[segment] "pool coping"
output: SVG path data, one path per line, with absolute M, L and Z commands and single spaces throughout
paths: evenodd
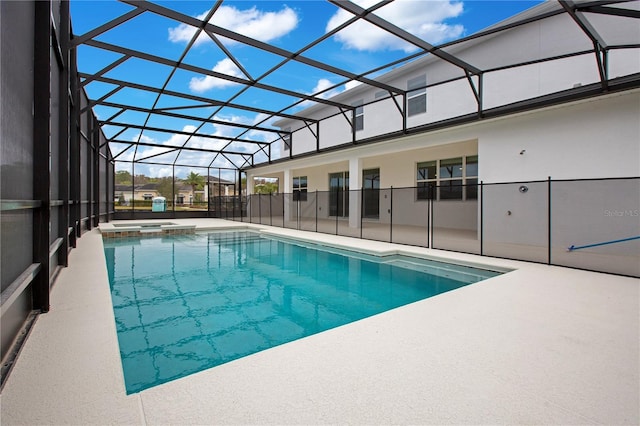
M 152 229 L 144 229 L 155 223 L 146 221 L 144 222 L 136 222 L 127 226 L 123 226 L 117 223 L 103 223 L 99 224 L 98 229 L 104 238 L 142 237 L 147 237 L 167 235 L 172 235 L 193 234 L 196 229 L 196 225 L 188 225 L 162 222 Z
M 463 423 L 636 424 L 640 421 L 638 347 L 639 282 L 632 278 L 448 252 L 328 236 L 218 220 L 188 220 L 199 230 L 242 229 L 259 229 L 284 235 L 297 235 L 317 241 L 351 245 L 354 249 L 394 250 L 513 268 L 512 272 L 338 328 L 274 348 L 132 395 L 125 395 L 101 236 L 97 229 L 84 234 L 71 254 L 70 266 L 62 270 L 52 292 L 52 311 L 39 317 L 0 396 L 3 424 L 247 424 L 356 423 L 360 424 L 417 423 L 459 424 Z

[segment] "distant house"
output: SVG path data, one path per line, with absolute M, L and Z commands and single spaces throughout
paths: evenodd
M 123 204 L 129 203 L 132 198 L 134 193 L 132 185 L 114 185 L 114 195 L 116 202 Z
M 155 183 L 149 183 L 142 185 L 136 186 L 134 192 L 134 199 L 137 200 L 152 201 L 153 198 L 160 195 L 157 189 L 158 185 Z
M 235 183 L 213 176 L 209 176 L 208 179 L 209 192 L 209 197 L 227 196 L 231 196 L 236 195 L 236 187 Z
M 187 204 L 191 204 L 194 200 L 194 192 L 191 186 L 187 185 L 180 185 L 176 187 L 174 193 L 174 200 L 177 205 Z
M 114 192 L 115 200 L 128 205 L 132 199 L 136 201 L 152 201 L 153 198 L 161 195 L 158 189 L 158 183 L 148 183 L 141 185 L 136 185 L 134 188 L 130 185 L 115 185 Z M 186 204 L 194 201 L 194 193 L 190 185 L 177 185 L 174 197 L 175 204 Z M 166 198 L 171 199 L 171 197 Z

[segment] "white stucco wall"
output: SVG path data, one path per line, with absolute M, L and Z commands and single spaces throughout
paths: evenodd
M 531 260 L 545 261 L 547 237 L 547 180 L 549 176 L 555 180 L 624 177 L 640 177 L 640 90 L 634 90 L 530 112 L 392 140 L 375 144 L 360 146 L 262 167 L 248 171 L 249 175 L 276 176 L 283 171 L 291 176 L 308 176 L 308 191 L 328 191 L 328 173 L 347 171 L 354 173 L 350 164 L 359 164 L 360 175 L 363 169 L 380 168 L 381 188 L 394 188 L 394 199 L 403 200 L 404 209 L 394 209 L 394 223 L 424 225 L 423 214 L 415 213 L 424 210 L 411 191 L 399 189 L 416 186 L 416 166 L 418 162 L 478 154 L 479 160 L 478 178 L 487 184 L 509 182 L 526 182 L 527 193 L 519 192 L 520 183 L 505 185 L 486 185 L 484 195 L 484 229 L 487 254 L 509 256 L 509 252 L 494 248 L 506 244 L 539 246 L 540 250 L 529 254 Z M 454 202 L 439 202 L 437 226 L 461 229 L 478 229 L 479 213 L 476 202 Z M 385 222 L 388 199 L 380 196 L 380 223 Z M 631 201 L 618 210 L 635 211 L 637 202 Z M 290 185 L 281 187 L 284 192 L 291 193 Z M 602 211 L 594 213 L 600 218 L 604 217 Z M 628 217 L 623 227 L 630 228 Z M 319 216 L 326 217 L 325 208 Z M 526 181 L 544 181 L 539 183 L 531 183 Z M 580 235 L 588 240 L 590 235 Z
M 605 98 L 595 99 L 494 121 L 480 127 L 478 133 L 479 177 L 486 182 L 500 182 L 547 179 L 548 175 L 555 179 L 572 179 L 639 176 L 640 169 L 640 91 L 631 93 L 615 94 Z
M 484 110 L 600 82 L 596 55 L 591 53 L 506 69 L 497 69 L 503 66 L 557 57 L 593 49 L 592 42 L 567 14 L 563 14 L 480 39 L 470 41 L 446 50 L 472 65 L 484 70 L 482 86 L 482 105 Z M 427 111 L 407 118 L 407 128 L 433 123 L 476 112 L 479 107 L 467 78 L 443 84 L 438 83 L 464 75 L 461 69 L 443 60 L 427 57 L 394 70 L 379 79 L 394 87 L 406 89 L 408 80 L 425 73 L 428 85 L 438 84 L 427 89 Z M 402 130 L 402 117 L 392 100 L 372 104 L 379 89 L 361 85 L 332 99 L 349 106 L 359 99 L 364 101 L 364 130 L 356 132 L 356 139 L 360 140 Z M 633 18 L 615 18 L 590 14 L 589 19 L 597 23 L 603 37 L 614 43 L 627 44 L 640 41 L 640 27 Z M 352 142 L 350 122 L 340 114 L 320 121 L 320 149 Z M 608 55 L 609 78 L 614 78 L 640 72 L 640 49 L 611 50 Z M 300 122 L 283 120 L 280 125 L 294 129 L 293 144 L 294 155 L 316 151 L 316 137 Z M 338 114 L 338 108 L 323 105 L 303 111 L 304 116 L 320 119 Z M 474 86 L 479 89 L 479 78 L 473 75 Z M 403 98 L 397 95 L 396 99 L 402 106 Z M 349 110 L 346 115 L 351 119 Z
M 380 143 L 355 147 L 261 167 L 247 171 L 251 175 L 269 175 L 289 168 L 294 175 L 309 175 L 309 190 L 327 190 L 328 172 L 349 170 L 348 161 L 352 158 L 363 158 L 363 168 L 381 167 L 381 188 L 415 186 L 415 166 L 417 162 L 463 155 L 479 154 L 479 179 L 488 183 L 531 180 L 568 179 L 640 176 L 640 90 L 633 90 L 496 119 L 476 122 L 462 126 L 397 139 Z M 283 188 L 287 193 L 292 188 Z

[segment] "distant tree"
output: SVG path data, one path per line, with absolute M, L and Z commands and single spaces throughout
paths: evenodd
M 138 174 L 140 175 L 135 175 L 134 181 L 134 185 L 142 185 L 148 183 L 150 183 L 149 179 L 146 175 L 142 174 Z
M 118 170 L 120 171 L 116 171 L 115 178 L 115 183 L 119 185 L 131 185 L 132 183 L 131 175 L 128 171 L 124 170 Z
M 173 177 L 162 177 L 156 179 L 158 193 L 164 197 L 168 200 L 173 200 Z
M 265 183 L 261 183 L 254 185 L 254 193 L 257 194 L 270 194 L 277 193 L 278 191 L 278 183 L 276 182 L 263 182 Z
M 194 195 L 195 197 L 195 191 L 203 189 L 205 182 L 204 177 L 192 171 L 189 174 L 184 181 L 185 184 L 191 186 Z

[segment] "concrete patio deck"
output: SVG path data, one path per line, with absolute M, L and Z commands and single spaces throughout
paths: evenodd
M 70 255 L 70 266 L 62 270 L 52 291 L 51 312 L 38 318 L 0 395 L 1 424 L 117 424 L 140 425 L 171 424 L 630 424 L 640 424 L 640 280 L 625 277 L 406 246 L 211 219 L 183 219 L 170 222 L 197 226 L 197 230 L 249 226 L 282 235 L 305 237 L 310 240 L 375 251 L 401 250 L 415 254 L 516 269 L 509 273 L 338 328 L 274 348 L 129 396 L 125 392 L 101 235 L 97 229 L 84 234 Z

